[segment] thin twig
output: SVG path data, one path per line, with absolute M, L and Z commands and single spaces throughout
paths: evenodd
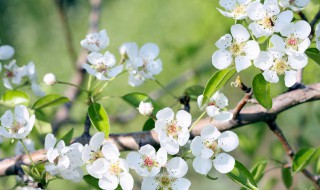
M 309 39 L 312 40 L 314 36 L 315 32 L 315 26 L 317 22 L 320 18 L 320 8 L 317 14 L 316 14 L 314 18 L 310 23 L 311 28 L 311 32 L 309 36 Z
M 238 116 L 238 115 L 243 108 L 247 103 L 250 98 L 252 97 L 253 91 L 253 90 L 249 88 L 249 93 L 248 91 L 237 105 L 233 111 L 233 118 L 239 117 Z

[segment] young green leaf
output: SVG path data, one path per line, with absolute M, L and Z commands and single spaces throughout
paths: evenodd
M 107 138 L 108 138 L 110 130 L 109 119 L 107 113 L 103 107 L 103 106 L 97 103 L 93 103 L 89 106 L 88 110 L 88 114 L 91 122 L 95 128 L 99 131 L 104 133 L 106 137 Z
M 287 189 L 289 189 L 291 187 L 292 183 L 293 179 L 292 181 L 292 176 L 290 168 L 286 167 L 288 168 L 282 168 L 282 179 Z
M 152 130 L 155 126 L 155 123 L 153 119 L 151 118 L 149 118 L 145 123 L 143 127 L 143 131 L 148 131 Z
M 204 89 L 204 87 L 199 85 L 194 85 L 192 86 L 191 86 L 186 89 L 185 88 L 184 94 L 188 95 L 189 96 L 191 100 L 196 101 L 197 101 L 197 97 L 203 93 Z
M 313 158 L 316 153 L 317 153 L 317 149 L 313 148 L 302 148 L 296 153 L 293 159 L 292 168 L 293 173 L 296 173 L 304 169 L 310 162 Z
M 318 49 L 316 48 L 310 48 L 305 51 L 305 52 L 310 59 L 311 59 L 316 63 L 320 65 L 320 53 Z
M 50 94 L 43 97 L 42 97 L 36 101 L 32 107 L 33 109 L 38 110 L 36 109 L 41 109 L 46 107 L 55 106 L 61 104 L 65 104 L 63 103 L 69 102 L 69 99 L 65 97 L 55 94 Z
M 28 106 L 30 101 L 29 95 L 25 93 L 25 92 L 17 90 L 11 90 L 6 92 L 2 95 L 0 100 L 0 104 L 3 104 L 7 106 L 14 107 L 16 105 L 23 105 Z
M 99 185 L 99 179 L 92 177 L 94 176 L 89 175 L 85 175 L 84 177 L 83 175 L 83 180 L 90 186 L 98 190 L 103 190 L 99 187 L 98 183 Z
M 60 139 L 64 141 L 66 145 L 69 145 L 72 139 L 74 131 L 74 128 L 73 128 L 65 134 L 65 135 Z
M 253 90 L 254 95 L 259 103 L 264 107 L 267 109 L 271 109 L 272 107 L 272 99 L 270 93 L 270 83 L 267 82 L 264 78 L 262 74 L 260 73 L 254 77 L 252 84 Z
M 235 165 L 234 169 L 230 172 L 226 174 L 230 179 L 247 189 L 252 190 L 258 190 L 258 188 L 255 181 L 253 177 L 246 167 L 244 165 L 237 161 L 235 161 Z
M 255 181 L 255 182 L 259 182 L 263 176 L 264 174 L 265 169 L 268 163 L 268 161 L 266 160 L 262 160 L 264 161 L 261 161 L 255 164 L 253 168 L 251 169 L 251 173 Z
M 213 74 L 213 75 L 209 80 L 206 85 L 203 94 L 203 99 L 202 104 L 204 104 L 212 95 L 223 87 L 229 80 L 234 74 L 236 71 L 237 70 L 233 67 L 234 68 L 227 68 L 223 70 L 220 70 Z
M 147 102 L 151 102 L 154 108 L 153 112 L 154 116 L 160 109 L 160 107 L 156 101 L 155 101 L 147 95 L 142 93 L 134 92 L 135 93 L 130 93 L 123 96 L 122 99 L 128 103 L 135 108 L 138 108 L 141 101 Z

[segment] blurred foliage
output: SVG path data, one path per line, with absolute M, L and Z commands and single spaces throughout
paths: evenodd
M 188 70 L 201 69 L 191 79 L 171 90 L 177 96 L 183 96 L 186 88 L 195 85 L 205 85 L 207 81 L 216 70 L 211 64 L 211 56 L 215 49 L 214 43 L 218 38 L 228 32 L 234 21 L 221 16 L 217 10 L 218 0 L 171 0 L 167 1 L 133 0 L 106 0 L 102 2 L 100 30 L 106 28 L 111 40 L 108 50 L 117 55 L 119 60 L 118 48 L 123 42 L 134 41 L 141 45 L 147 42 L 153 42 L 159 45 L 161 58 L 164 64 L 164 71 L 156 78 L 165 85 Z M 15 58 L 20 66 L 31 60 L 36 64 L 40 81 L 45 72 L 54 72 L 60 81 L 69 81 L 74 71 L 66 46 L 66 41 L 63 35 L 63 29 L 53 0 L 0 0 L 0 34 L 1 44 L 11 44 L 16 50 Z M 259 123 L 241 128 L 235 130 L 240 138 L 240 148 L 233 152 L 234 157 L 250 168 L 258 161 L 274 159 L 282 162 L 286 162 L 286 155 L 276 138 L 263 123 Z M 277 120 L 295 150 L 309 146 L 318 147 L 319 143 L 320 102 L 312 102 L 297 107 L 280 114 Z M 73 36 L 73 45 L 78 53 L 81 49 L 79 41 L 85 37 L 88 26 L 89 3 L 85 0 L 61 0 L 67 13 L 68 22 Z M 194 173 L 191 166 L 187 177 L 192 179 L 191 189 L 235 189 L 240 188 L 224 175 L 216 173 L 210 175 L 220 178 L 216 181 L 211 181 Z M 160 88 L 152 81 L 146 82 L 143 86 L 135 88 L 131 87 L 127 84 L 127 76 L 123 75 L 118 79 L 111 83 L 104 93 L 108 95 L 119 97 L 131 92 L 140 92 L 148 94 Z M 71 128 L 75 128 L 74 135 L 76 136 L 82 133 L 87 108 L 84 102 L 85 95 L 81 95 L 79 100 L 75 102 L 71 114 L 74 122 L 64 126 L 60 133 L 60 137 L 68 132 Z M 46 122 L 51 122 L 56 108 L 45 108 L 38 113 L 37 118 L 45 118 L 49 116 L 49 120 L 38 121 L 30 137 L 36 142 L 36 148 L 41 148 L 44 135 L 50 131 L 50 125 Z M 271 163 L 266 167 L 271 171 L 266 173 L 259 183 L 262 190 L 286 188 L 281 180 L 281 168 L 271 169 L 277 164 Z M 130 114 L 135 109 L 119 98 L 101 100 L 109 116 Z M 111 122 L 111 133 L 140 131 L 148 117 L 138 116 L 126 124 Z M 320 67 L 311 60 L 309 64 L 304 71 L 304 82 L 308 84 L 318 82 L 320 78 Z M 77 184 L 64 180 L 52 181 L 48 189 L 91 189 L 83 182 Z M 226 85 L 223 90 L 229 98 L 229 108 L 233 108 L 243 95 L 239 89 Z M 293 189 L 304 189 L 313 185 L 300 174 L 294 176 Z M 242 81 L 246 84 L 251 84 L 254 74 L 260 71 L 252 67 L 240 74 Z M 2 158 L 13 155 L 13 144 L 5 140 L 0 146 Z M 180 108 L 176 101 L 168 95 L 164 95 L 158 100 L 161 105 L 170 106 L 174 105 L 175 110 Z M 11 176 L 0 179 L 0 189 L 11 189 L 15 183 L 15 177 Z M 67 87 L 60 85 L 49 87 L 42 85 L 47 93 L 62 94 Z M 273 97 L 287 90 L 282 82 L 271 86 L 271 96 Z M 309 20 L 314 15 L 318 8 L 314 4 L 319 0 L 313 0 L 305 11 Z M 199 114 L 196 102 L 191 102 L 191 108 L 194 118 Z M 138 176 L 134 188 L 139 189 L 141 180 Z M 0 91 L 3 95 L 4 88 L 0 83 Z M 35 102 L 35 98 L 31 96 L 31 103 Z M 0 115 L 5 109 L 0 107 Z

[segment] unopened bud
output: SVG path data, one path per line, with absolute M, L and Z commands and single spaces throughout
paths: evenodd
M 48 73 L 44 76 L 43 81 L 46 85 L 53 85 L 57 82 L 56 79 L 55 75 L 52 73 Z
M 138 109 L 140 114 L 146 116 L 151 115 L 153 111 L 153 109 L 154 109 L 152 104 L 149 102 L 145 102 L 141 101 L 139 105 L 139 108 Z

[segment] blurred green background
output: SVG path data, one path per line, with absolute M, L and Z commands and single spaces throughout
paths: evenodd
M 214 43 L 221 36 L 229 32 L 230 27 L 235 21 L 224 17 L 217 11 L 218 4 L 217 0 L 126 0 L 106 0 L 102 2 L 100 29 L 106 29 L 111 41 L 107 50 L 115 54 L 119 60 L 118 47 L 125 42 L 137 42 L 139 46 L 151 41 L 159 45 L 160 51 L 160 57 L 164 64 L 164 71 L 155 77 L 164 84 L 169 83 L 188 71 L 193 74 L 181 83 L 170 90 L 177 96 L 182 96 L 184 89 L 195 84 L 204 85 L 211 75 L 216 71 L 211 63 L 211 55 L 216 49 Z M 0 0 L 0 34 L 1 44 L 9 44 L 15 48 L 16 52 L 14 57 L 19 65 L 25 64 L 32 60 L 36 65 L 40 83 L 44 74 L 50 72 L 55 73 L 59 81 L 69 81 L 74 73 L 73 64 L 68 53 L 61 23 L 58 12 L 53 0 Z M 279 115 L 277 120 L 295 151 L 302 147 L 319 146 L 320 102 L 311 102 L 294 108 Z M 285 153 L 280 144 L 264 123 L 260 123 L 235 130 L 240 138 L 240 147 L 230 154 L 250 168 L 259 160 L 272 159 L 286 161 Z M 78 53 L 81 49 L 80 40 L 85 37 L 88 27 L 88 15 L 90 11 L 90 6 L 87 0 L 66 0 L 64 5 L 72 34 L 73 45 Z M 143 92 L 149 95 L 160 90 L 159 86 L 152 81 L 148 81 L 140 87 L 132 87 L 127 84 L 127 75 L 122 75 L 110 84 L 103 94 L 119 97 L 131 92 Z M 216 181 L 212 181 L 194 173 L 190 163 L 188 177 L 192 182 L 191 189 L 238 189 L 240 187 L 224 176 L 212 171 L 212 176 L 220 178 Z M 64 125 L 60 132 L 61 136 L 74 126 L 76 135 L 81 135 L 87 107 L 83 103 L 86 97 L 82 95 L 74 104 L 71 114 L 75 123 Z M 102 101 L 110 117 L 121 115 L 129 118 L 135 110 L 119 98 L 113 98 Z M 258 185 L 264 190 L 273 189 L 285 189 L 281 179 L 281 168 L 270 170 Z M 112 122 L 112 133 L 140 131 L 147 118 L 137 115 L 131 121 L 126 123 Z M 304 82 L 308 84 L 319 82 L 320 76 L 320 66 L 311 61 L 304 71 Z M 91 189 L 84 182 L 77 184 L 61 180 L 50 183 L 49 190 L 72 189 Z M 229 109 L 233 108 L 243 95 L 240 90 L 227 85 L 222 91 L 229 97 Z M 313 185 L 303 176 L 299 174 L 294 177 L 294 184 L 292 189 L 308 189 Z M 41 148 L 41 141 L 36 133 L 40 133 L 42 138 L 51 129 L 42 123 L 31 137 L 36 143 L 36 148 Z M 162 95 L 157 99 L 162 106 L 173 106 L 177 111 L 180 107 L 176 100 L 167 95 Z M 239 75 L 248 86 L 258 70 L 252 67 Z M 14 154 L 11 143 L 5 140 L 1 145 L 0 157 L 6 157 Z M 0 179 L 0 189 L 11 189 L 14 185 L 15 178 L 11 176 Z M 319 8 L 319 0 L 313 0 L 304 12 L 311 18 Z M 62 94 L 67 86 L 57 85 L 50 87 L 42 85 L 46 92 Z M 273 97 L 287 90 L 281 80 L 280 84 L 272 85 Z M 194 119 L 200 114 L 194 101 L 191 105 L 191 109 Z M 49 122 L 52 118 L 56 108 L 44 110 Z M 135 189 L 139 189 L 141 182 L 141 177 L 135 181 Z M 268 169 L 275 167 L 277 163 L 270 161 Z M 0 84 L 1 95 L 4 91 L 2 84 Z M 4 112 L 5 108 L 0 108 L 0 115 Z M 314 164 L 309 169 L 314 171 Z

